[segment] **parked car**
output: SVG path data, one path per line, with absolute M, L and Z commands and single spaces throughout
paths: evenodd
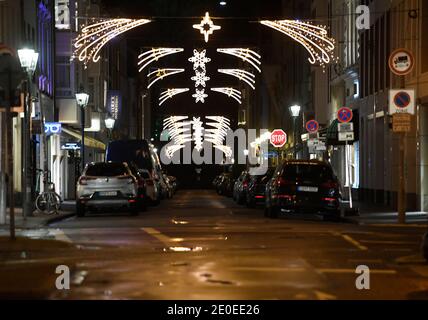
M 336 218 L 340 217 L 340 203 L 342 198 L 339 182 L 330 165 L 324 162 L 313 160 L 290 160 L 282 163 L 276 168 L 271 180 L 266 187 L 265 215 L 272 218 L 276 217 L 282 212 L 314 213 L 323 215 L 325 219 L 330 218 Z
M 218 194 L 223 195 L 227 195 L 231 194 L 231 190 L 232 182 L 233 181 L 231 173 L 222 173 L 217 184 L 217 185 L 216 189 Z
M 275 168 L 269 168 L 265 174 L 263 175 L 251 176 L 251 177 L 246 194 L 246 203 L 247 207 L 254 207 L 258 204 L 265 203 L 265 195 L 266 185 L 271 178 L 274 172 Z
M 154 180 L 152 173 L 149 170 L 145 169 L 138 170 L 144 179 L 146 187 L 146 193 L 148 200 L 149 204 L 156 205 L 160 204 L 160 192 L 158 187 Z
M 245 202 L 246 198 L 246 194 L 251 177 L 248 171 L 244 170 L 241 174 L 237 179 L 234 185 L 233 190 L 233 198 L 238 204 L 242 204 Z
M 139 187 L 137 178 L 133 174 L 127 163 L 117 162 L 100 163 L 91 163 L 86 166 L 82 174 L 79 178 L 77 184 L 76 208 L 78 216 L 84 216 L 88 209 L 97 209 L 117 207 L 126 207 L 133 215 L 137 215 L 141 209 L 142 200 L 138 197 L 139 193 Z
M 174 192 L 172 183 L 169 178 L 166 174 L 162 174 L 163 179 L 165 183 L 167 190 L 167 198 L 169 199 L 173 197 Z
M 220 182 L 221 178 L 222 178 L 222 174 L 218 175 L 213 179 L 212 184 L 213 187 L 216 191 L 217 189 L 217 187 Z
M 172 187 L 173 193 L 174 195 L 177 192 L 178 184 L 177 178 L 173 176 L 167 175 L 169 176 L 167 176 L 170 182 Z

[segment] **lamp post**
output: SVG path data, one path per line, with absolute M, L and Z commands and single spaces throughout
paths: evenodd
M 289 108 L 294 121 L 293 120 L 294 132 L 294 158 L 297 158 L 297 131 L 296 133 L 297 127 L 296 125 L 297 119 L 299 117 L 301 108 L 299 105 L 293 105 L 289 107 Z
M 22 134 L 23 136 L 23 166 L 22 170 L 23 180 L 22 188 L 23 202 L 23 215 L 24 219 L 28 216 L 33 216 L 33 183 L 32 170 L 30 170 L 31 158 L 31 146 L 30 142 L 31 138 L 30 126 L 31 108 L 31 88 L 32 78 L 36 69 L 39 54 L 32 49 L 23 48 L 17 51 L 21 66 L 27 74 L 27 77 L 25 90 L 26 92 L 24 106 L 24 117 Z
M 115 119 L 110 116 L 108 117 L 103 121 L 105 121 L 105 125 L 106 127 L 109 131 L 109 135 L 110 135 L 109 139 L 111 140 L 112 132 L 113 129 L 115 124 Z
M 89 94 L 85 93 L 83 90 L 79 92 L 81 93 L 76 93 L 75 98 L 76 96 L 76 101 L 81 110 L 81 156 L 82 166 L 81 171 L 83 171 L 85 164 L 85 130 L 84 132 L 85 126 L 85 108 L 87 107 L 89 99 Z

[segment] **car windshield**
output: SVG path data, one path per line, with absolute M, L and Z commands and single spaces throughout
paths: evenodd
M 282 175 L 285 179 L 290 180 L 298 180 L 316 182 L 321 182 L 329 180 L 333 180 L 334 177 L 331 168 L 325 165 L 301 164 L 287 164 L 284 168 Z
M 97 164 L 89 165 L 87 169 L 86 174 L 88 176 L 102 176 L 109 177 L 127 175 L 128 173 L 127 169 L 124 164 L 120 163 L 99 163 Z

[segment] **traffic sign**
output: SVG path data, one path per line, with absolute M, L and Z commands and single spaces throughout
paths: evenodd
M 404 76 L 408 74 L 413 70 L 415 63 L 415 61 L 413 53 L 406 49 L 402 48 L 400 48 L 391 53 L 389 60 L 389 66 L 391 71 L 395 74 L 400 76 Z
M 319 129 L 319 124 L 318 122 L 314 120 L 311 120 L 306 123 L 306 128 L 309 133 L 317 133 Z
M 389 112 L 391 115 L 397 113 L 404 113 L 415 114 L 415 91 L 411 89 L 409 90 L 399 89 L 401 90 L 390 90 L 389 95 Z
M 354 139 L 354 132 L 339 132 L 339 137 L 338 135 L 339 141 L 354 141 L 355 137 Z
M 340 132 L 353 132 L 354 130 L 354 124 L 351 122 L 347 122 L 349 123 L 338 123 L 337 126 L 337 131 Z
M 343 107 L 339 109 L 337 113 L 337 118 L 339 122 L 343 123 L 347 123 L 353 120 L 353 112 L 350 108 L 344 107 Z
M 284 146 L 287 142 L 287 134 L 281 129 L 274 129 L 272 133 L 270 139 L 270 143 L 275 147 L 280 148 Z
M 393 115 L 393 132 L 396 133 L 401 133 L 410 132 L 411 130 L 411 115 L 406 113 L 397 113 Z

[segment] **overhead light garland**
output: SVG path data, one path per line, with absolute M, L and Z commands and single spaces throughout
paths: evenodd
M 197 29 L 201 32 L 200 33 L 204 35 L 205 42 L 208 43 L 209 39 L 209 36 L 213 34 L 215 30 L 216 31 L 221 29 L 221 26 L 214 25 L 214 24 L 208 12 L 207 11 L 201 22 L 198 24 L 193 25 L 193 29 Z
M 254 90 L 255 90 L 255 76 L 253 73 L 240 69 L 218 69 L 218 72 L 221 73 L 233 76 L 246 83 Z
M 236 89 L 228 87 L 224 87 L 222 88 L 211 88 L 211 92 L 212 91 L 224 94 L 234 99 L 240 104 L 242 104 L 241 98 L 242 100 L 242 95 L 240 91 Z
M 261 72 L 260 66 L 261 64 L 261 56 L 256 52 L 252 50 L 243 48 L 220 48 L 216 50 L 218 52 L 230 55 L 235 56 L 242 59 L 244 61 L 249 63 L 259 72 Z
M 205 93 L 205 89 L 200 89 L 202 90 L 196 89 L 196 93 L 191 96 L 194 98 L 195 98 L 195 102 L 198 103 L 198 102 L 205 103 L 205 99 L 209 96 Z
M 104 21 L 98 22 L 84 27 L 76 38 L 73 45 L 74 49 L 73 58 L 77 57 L 79 61 L 83 62 L 86 68 L 89 61 L 98 62 L 100 58 L 99 54 L 102 48 L 111 40 L 117 36 L 134 28 L 152 22 L 147 19 L 110 19 Z
M 206 82 L 210 80 L 210 77 L 206 76 L 206 72 L 204 71 L 195 71 L 196 75 L 190 79 L 195 82 L 195 87 L 200 87 L 198 86 L 206 87 Z
M 189 90 L 189 88 L 176 88 L 172 89 L 169 89 L 161 93 L 159 99 L 159 106 L 160 106 L 166 101 L 169 99 L 170 99 L 179 94 L 190 91 Z
M 166 77 L 181 73 L 185 71 L 185 69 L 180 69 L 169 68 L 165 69 L 157 69 L 149 73 L 147 76 L 149 79 L 149 84 L 147 88 L 148 89 L 150 89 L 156 82 L 165 78 Z
M 230 128 L 230 121 L 228 118 L 220 116 L 206 116 L 206 119 L 210 120 L 215 122 L 207 122 L 207 126 L 212 127 L 205 129 L 205 141 L 212 143 L 213 147 L 223 152 L 228 159 L 232 156 L 232 151 L 231 147 L 223 144 L 226 137 Z
M 327 27 L 314 25 L 296 20 L 278 20 L 274 21 L 264 20 L 259 22 L 260 23 L 276 30 L 290 37 L 299 43 L 309 52 L 310 56 L 308 60 L 312 65 L 317 63 L 321 66 L 324 66 L 329 63 L 337 60 L 334 55 L 335 44 L 335 40 L 329 37 L 328 36 Z
M 138 60 L 139 72 L 140 72 L 149 65 L 155 61 L 158 61 L 159 59 L 164 57 L 170 55 L 182 52 L 185 50 L 182 48 L 154 48 L 150 50 L 143 53 L 138 56 L 139 62 Z
M 212 61 L 211 60 L 211 59 L 206 56 L 206 50 L 203 50 L 199 52 L 198 50 L 195 50 L 193 51 L 194 55 L 190 58 L 189 57 L 188 61 L 193 63 L 193 67 L 195 71 L 196 70 L 200 68 L 205 71 L 206 69 L 206 64 Z
M 203 148 L 204 134 L 204 130 L 203 123 L 200 119 L 200 117 L 196 118 L 197 117 L 193 117 L 193 119 L 191 123 L 193 127 L 193 140 L 195 144 L 195 148 L 199 153 Z
M 175 153 L 185 147 L 185 144 L 192 141 L 191 126 L 191 121 L 184 121 L 188 119 L 188 116 L 172 116 L 164 120 L 164 131 L 168 131 L 171 140 L 174 144 L 166 146 L 166 155 L 171 159 Z

